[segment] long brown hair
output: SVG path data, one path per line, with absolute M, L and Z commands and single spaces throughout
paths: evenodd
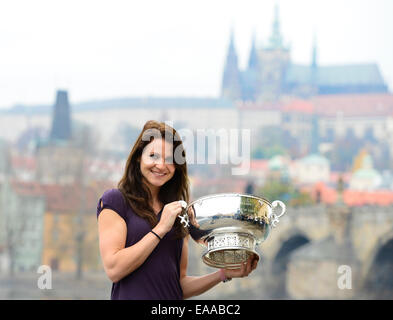
M 175 158 L 175 150 L 177 155 L 180 153 L 185 160 L 185 151 L 181 139 L 175 129 L 164 123 L 151 120 L 146 122 L 128 157 L 124 173 L 118 184 L 118 188 L 122 193 L 124 197 L 135 213 L 142 218 L 148 221 L 152 228 L 158 223 L 158 219 L 151 205 L 152 199 L 151 193 L 143 178 L 140 168 L 140 161 L 143 150 L 154 138 L 161 138 L 172 144 L 173 148 L 172 160 Z M 175 168 L 175 172 L 173 177 L 162 186 L 159 191 L 158 198 L 164 205 L 177 200 L 189 201 L 189 183 L 187 171 L 187 165 L 184 159 L 182 164 L 174 160 Z M 180 223 L 180 219 L 176 219 L 174 224 L 177 236 L 183 238 L 187 233 L 186 228 Z

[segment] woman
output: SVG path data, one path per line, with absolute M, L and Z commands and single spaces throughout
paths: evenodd
M 99 200 L 97 208 L 100 253 L 105 271 L 113 283 L 111 295 L 111 299 L 185 299 L 203 293 L 219 283 L 237 277 L 244 277 L 257 267 L 258 257 L 253 255 L 241 268 L 233 270 L 222 269 L 207 275 L 196 277 L 187 275 L 188 249 L 189 236 L 177 217 L 182 211 L 180 200 L 189 201 L 189 189 L 186 163 L 178 159 L 179 155 L 185 160 L 185 154 L 181 140 L 176 131 L 164 123 L 147 121 L 127 160 L 124 174 L 118 185 L 118 189 L 107 190 Z

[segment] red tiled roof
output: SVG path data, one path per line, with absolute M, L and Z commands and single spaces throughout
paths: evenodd
M 280 102 L 274 103 L 251 102 L 247 101 L 248 102 L 237 102 L 236 107 L 240 110 L 247 110 L 266 111 L 275 111 L 280 110 L 280 109 L 284 104 Z
M 368 191 L 364 191 L 350 190 L 348 189 L 343 191 L 343 200 L 346 205 L 351 206 L 376 205 L 382 206 L 386 206 L 393 205 L 393 191 L 386 190 Z M 334 204 L 337 200 L 337 191 L 333 188 L 328 187 L 323 183 L 318 183 L 313 186 L 310 191 L 313 198 L 316 199 L 317 194 L 319 191 L 321 202 L 328 204 Z
M 268 170 L 268 165 L 269 161 L 264 159 L 259 159 L 255 160 L 251 160 L 250 163 L 250 170 L 261 170 L 265 171 Z
M 269 169 L 269 165 L 268 167 L 269 160 L 263 159 L 253 159 L 255 160 L 250 160 L 249 166 L 249 170 L 251 171 L 255 170 L 260 171 L 266 171 Z M 237 167 L 240 168 L 246 169 L 248 168 L 248 164 L 247 164 L 244 162 L 243 162 Z
M 81 209 L 85 212 L 94 212 L 96 208 L 99 196 L 98 191 L 90 187 L 83 188 L 79 185 L 67 185 L 63 186 L 59 185 L 44 185 L 43 188 L 47 201 L 47 210 L 53 212 L 75 212 L 75 210 L 81 210 Z
M 281 111 L 285 112 L 294 113 L 299 113 L 312 114 L 314 111 L 314 106 L 311 102 L 303 100 L 297 99 L 296 99 L 281 107 Z
M 33 182 L 11 181 L 11 186 L 14 192 L 23 196 L 45 197 L 46 201 L 46 210 L 52 212 L 74 212 L 81 209 L 85 212 L 95 212 L 97 203 L 100 196 L 105 190 L 113 187 L 115 187 L 109 184 L 103 184 L 92 187 L 87 187 L 84 189 L 79 185 L 40 185 L 39 183 Z
M 35 182 L 25 182 L 14 180 L 10 182 L 12 190 L 17 194 L 23 196 L 30 196 L 37 197 L 44 196 L 44 191 L 39 183 Z
M 13 155 L 11 159 L 11 163 L 13 168 L 15 168 L 22 169 L 20 168 L 31 170 L 35 170 L 36 168 L 36 159 L 33 157 L 21 156 L 17 155 Z
M 311 97 L 310 100 L 294 99 L 288 101 L 282 104 L 280 108 L 282 112 L 295 112 L 309 114 L 315 113 L 315 114 L 326 117 L 335 117 L 339 114 L 345 117 L 388 116 L 393 114 L 393 94 L 385 93 L 379 94 L 356 94 L 322 95 Z
M 315 107 L 315 111 L 318 115 L 335 117 L 341 111 L 343 116 L 385 116 L 393 113 L 393 94 L 354 94 L 352 95 L 322 95 L 311 98 L 310 101 Z

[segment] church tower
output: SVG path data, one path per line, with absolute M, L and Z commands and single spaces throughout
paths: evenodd
M 52 125 L 50 136 L 50 141 L 54 142 L 60 140 L 70 140 L 72 135 L 71 128 L 71 112 L 69 103 L 68 99 L 68 95 L 67 91 L 58 90 L 57 93 L 56 102 L 54 106 L 53 114 Z
M 269 48 L 272 49 L 282 49 L 284 48 L 283 39 L 280 28 L 279 13 L 279 8 L 277 4 L 275 6 L 274 19 L 272 27 L 272 33 L 269 39 Z
M 256 101 L 260 88 L 260 65 L 256 43 L 256 36 L 254 30 L 252 38 L 252 41 L 248 63 L 247 70 L 240 75 L 244 75 L 242 81 L 242 99 L 246 101 Z
M 234 33 L 232 28 L 230 36 L 230 41 L 226 61 L 223 75 L 222 84 L 222 89 L 221 96 L 232 100 L 236 100 L 241 98 L 240 76 L 238 64 L 238 59 L 234 43 Z
M 315 33 L 313 39 L 312 52 L 311 71 L 311 78 L 310 82 L 311 90 L 310 94 L 314 95 L 318 94 L 318 74 L 317 55 L 317 44 L 316 37 Z
M 260 74 L 261 78 L 260 93 L 258 97 L 258 101 L 268 101 L 273 102 L 277 101 L 284 92 L 285 75 L 290 62 L 290 48 L 284 44 L 284 41 L 280 29 L 279 8 L 276 4 L 275 9 L 274 18 L 272 26 L 272 32 L 267 46 L 260 52 L 260 62 L 263 67 Z
M 248 62 L 248 69 L 251 70 L 258 70 L 259 66 L 259 64 L 256 46 L 256 37 L 255 32 L 254 30 L 252 38 L 252 42 L 249 59 Z

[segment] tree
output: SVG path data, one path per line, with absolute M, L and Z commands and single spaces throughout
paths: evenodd
M 350 170 L 352 163 L 353 159 L 359 152 L 363 148 L 364 144 L 362 140 L 358 138 L 350 131 L 345 137 L 337 139 L 334 143 L 332 150 L 326 153 L 325 156 L 330 160 L 333 170 L 342 171 L 346 171 Z
M 262 197 L 270 201 L 279 200 L 290 206 L 302 206 L 311 205 L 313 202 L 311 196 L 307 193 L 303 192 L 296 188 L 293 184 L 289 183 L 284 183 L 278 180 L 269 180 L 263 187 L 258 190 L 257 194 Z
M 256 142 L 253 148 L 253 157 L 258 159 L 262 158 L 267 159 L 272 157 L 276 155 L 289 155 L 292 157 L 296 157 L 300 155 L 302 151 L 301 146 L 299 140 L 292 136 L 288 131 L 284 130 L 280 127 L 276 126 L 266 126 L 261 128 L 258 132 Z

